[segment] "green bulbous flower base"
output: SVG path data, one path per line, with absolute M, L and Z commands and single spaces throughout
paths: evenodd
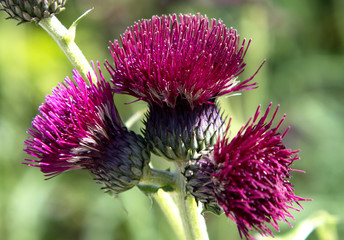
M 117 142 L 111 142 L 106 148 L 98 162 L 97 165 L 89 169 L 95 176 L 96 181 L 104 185 L 103 189 L 107 192 L 111 192 L 117 194 L 126 191 L 139 184 L 140 181 L 144 175 L 145 168 L 147 168 L 150 160 L 150 152 L 144 139 L 139 135 L 138 135 L 133 132 L 126 131 L 126 133 L 118 136 Z
M 225 128 L 223 119 L 219 107 L 215 104 L 204 104 L 191 108 L 187 103 L 180 101 L 175 108 L 150 104 L 149 111 L 146 115 L 144 135 L 153 153 L 166 158 L 166 159 L 185 162 L 194 159 L 198 159 L 203 154 L 207 153 L 217 141 L 217 139 L 223 135 Z
M 9 15 L 8 19 L 15 19 L 21 22 L 19 24 L 27 22 L 39 22 L 41 19 L 50 17 L 50 16 L 58 14 L 65 9 L 65 5 L 68 0 L 24 0 L 26 1 L 20 0 L 0 0 L 0 4 L 2 5 L 4 11 L 8 13 Z
M 216 168 L 215 164 L 211 161 L 212 153 L 211 151 L 209 154 L 203 156 L 198 160 L 190 160 L 186 165 L 185 169 L 183 173 L 186 179 L 186 191 L 192 195 L 195 199 L 203 204 L 203 212 L 211 212 L 215 214 L 215 215 L 219 215 L 223 213 L 223 209 L 221 207 L 218 203 L 216 198 L 214 194 L 214 189 L 218 186 L 215 186 L 214 179 L 211 177 L 212 173 L 216 172 Z

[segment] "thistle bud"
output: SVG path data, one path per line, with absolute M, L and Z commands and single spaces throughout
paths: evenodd
M 58 14 L 65 9 L 65 5 L 68 0 L 0 0 L 2 6 L 4 11 L 8 13 L 9 15 L 8 19 L 17 19 L 20 23 L 29 22 L 39 22 L 42 18 L 47 18 L 53 15 Z

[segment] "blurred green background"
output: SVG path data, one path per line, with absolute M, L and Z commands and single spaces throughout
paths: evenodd
M 203 0 L 145 0 L 105 0 L 99 1 L 81 0 L 67 2 L 67 10 L 57 16 L 67 27 L 88 8 L 96 8 L 78 25 L 76 42 L 89 60 L 103 61 L 111 57 L 107 49 L 108 41 L 119 37 L 135 20 L 168 13 L 201 13 L 211 18 L 222 19 L 227 26 L 237 28 L 242 38 L 253 38 L 246 58 L 247 68 L 241 79 L 245 79 L 253 74 L 264 59 L 268 60 L 255 79 L 260 84 L 258 89 L 244 93 L 240 97 L 221 98 L 221 105 L 234 120 L 232 133 L 251 116 L 260 103 L 265 108 L 270 101 L 281 104 L 280 117 L 286 111 L 287 119 L 282 127 L 293 126 L 285 140 L 286 145 L 293 149 L 301 149 L 301 160 L 296 162 L 294 168 L 305 170 L 306 174 L 294 172 L 291 180 L 295 187 L 296 194 L 314 201 L 302 203 L 305 209 L 299 213 L 295 213 L 296 221 L 290 220 L 294 226 L 299 226 L 302 221 L 324 210 L 340 219 L 337 225 L 324 225 L 325 237 L 321 238 L 321 231 L 312 233 L 308 239 L 336 239 L 344 234 L 343 218 L 344 214 L 344 171 L 343 154 L 344 132 L 344 83 L 344 0 L 281 0 L 277 1 Z M 0 239 L 13 240 L 94 240 L 148 240 L 155 239 L 172 240 L 176 238 L 156 203 L 145 196 L 136 188 L 124 193 L 117 200 L 103 193 L 87 171 L 72 171 L 46 181 L 38 169 L 19 164 L 27 157 L 22 150 L 27 130 L 30 126 L 33 117 L 38 113 L 37 108 L 55 85 L 71 74 L 73 68 L 56 44 L 40 27 L 34 24 L 23 24 L 17 27 L 15 21 L 5 21 L 5 12 L 0 12 Z M 240 239 L 235 224 L 224 216 L 219 217 L 206 214 L 210 239 Z M 123 119 L 127 119 L 134 113 L 145 108 L 145 103 L 123 104 L 132 100 L 124 96 L 116 96 L 116 102 Z M 290 230 L 287 224 L 281 224 L 281 234 Z M 133 128 L 139 132 L 140 123 Z M 329 229 L 338 230 L 331 235 Z

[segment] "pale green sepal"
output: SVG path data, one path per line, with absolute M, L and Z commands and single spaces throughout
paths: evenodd
M 204 206 L 202 211 L 201 214 L 203 214 L 207 212 L 208 212 L 212 213 L 216 215 L 220 215 L 224 212 L 223 211 L 220 207 L 207 204 L 202 205 Z
M 76 31 L 76 27 L 82 18 L 83 18 L 93 10 L 95 8 L 90 8 L 92 9 L 89 9 L 74 21 L 69 28 L 67 34 L 64 36 L 64 40 L 67 42 L 73 42 L 75 38 Z

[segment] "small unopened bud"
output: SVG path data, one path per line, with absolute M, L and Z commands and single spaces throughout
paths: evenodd
M 41 19 L 46 18 L 59 13 L 65 9 L 65 5 L 68 0 L 0 0 L 0 4 L 2 5 L 4 11 L 8 13 L 9 15 L 8 19 L 17 19 L 20 23 L 29 22 L 39 22 Z

